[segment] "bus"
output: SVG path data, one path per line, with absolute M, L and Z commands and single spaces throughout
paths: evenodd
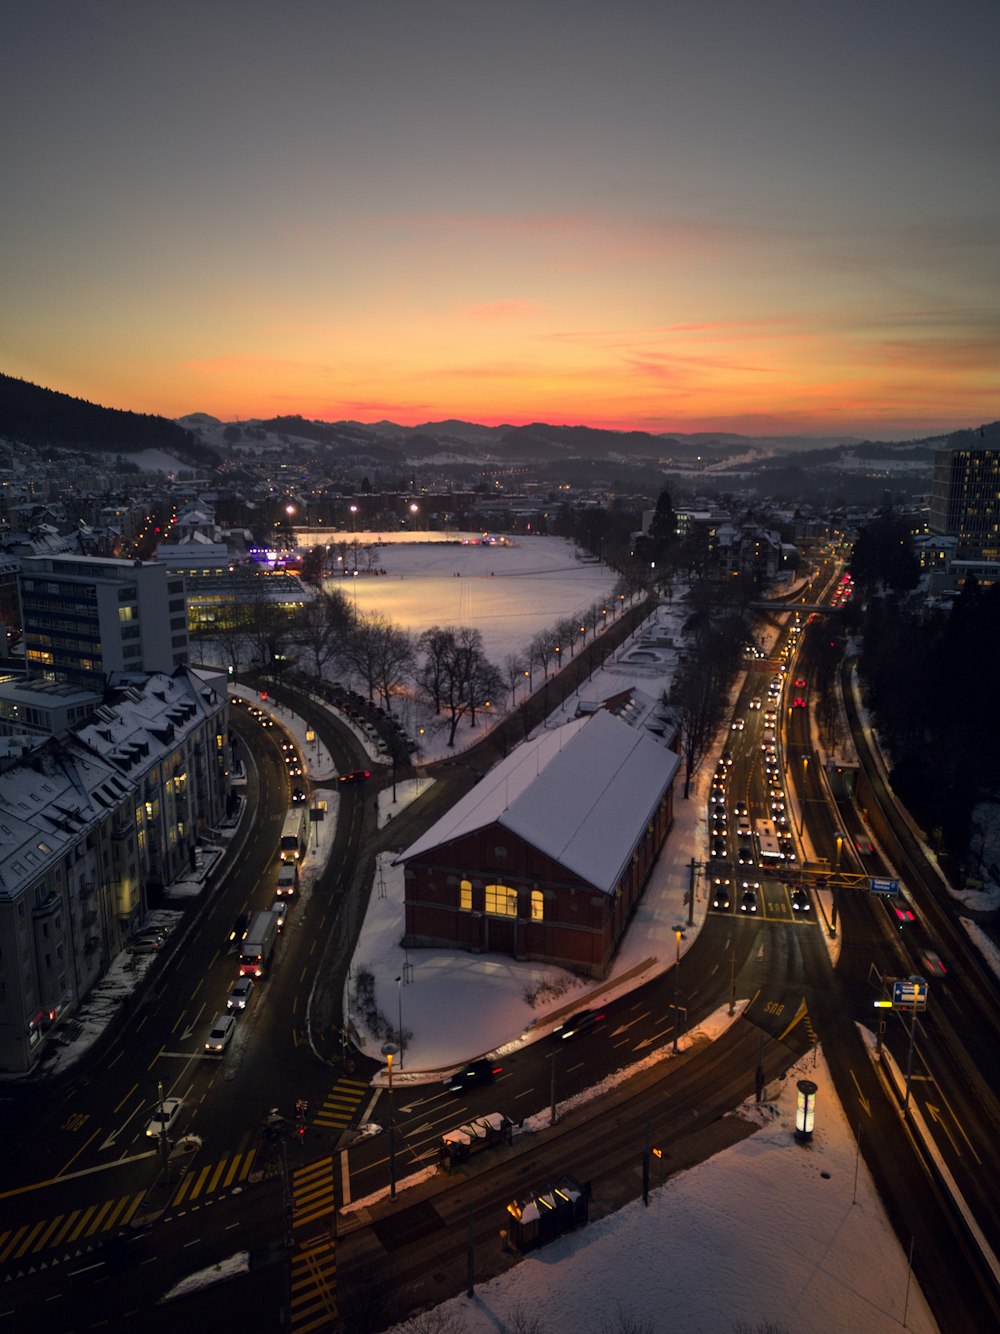
M 785 855 L 782 851 L 779 839 L 775 827 L 771 821 L 759 818 L 755 823 L 754 830 L 758 856 L 758 863 L 760 867 L 779 866 L 785 861 Z
M 299 862 L 304 855 L 307 844 L 307 831 L 306 810 L 304 806 L 298 805 L 289 809 L 285 816 L 279 844 L 279 854 L 281 862 Z

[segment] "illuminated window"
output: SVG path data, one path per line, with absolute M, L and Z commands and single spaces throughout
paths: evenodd
M 542 890 L 531 890 L 531 921 L 540 921 L 544 920 L 544 902 Z
M 517 890 L 501 885 L 486 885 L 485 890 L 485 911 L 496 916 L 517 917 Z
M 472 885 L 470 880 L 462 880 L 460 883 L 460 909 L 464 911 L 472 911 Z

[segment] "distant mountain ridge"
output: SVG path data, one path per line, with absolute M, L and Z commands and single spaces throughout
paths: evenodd
M 1000 421 L 931 437 L 898 442 L 865 440 L 849 436 L 748 436 L 728 432 L 658 433 L 539 422 L 490 426 L 453 418 L 409 427 L 385 420 L 367 424 L 352 420 L 320 421 L 294 415 L 227 423 L 209 413 L 193 412 L 175 421 L 153 414 L 142 414 L 101 406 L 0 373 L 0 438 L 37 448 L 58 447 L 129 454 L 158 448 L 199 466 L 215 464 L 231 445 L 293 441 L 323 449 L 337 459 L 405 464 L 412 462 L 443 465 L 452 460 L 504 464 L 535 463 L 540 465 L 615 459 L 647 468 L 737 466 L 768 467 L 833 465 L 839 457 L 929 461 L 935 448 L 947 443 L 1000 447 Z

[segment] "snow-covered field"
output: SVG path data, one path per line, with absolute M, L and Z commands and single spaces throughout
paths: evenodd
M 480 546 L 397 541 L 377 548 L 377 560 L 387 574 L 329 579 L 326 587 L 343 589 L 360 611 L 379 611 L 403 628 L 416 633 L 435 625 L 475 627 L 482 633 L 485 655 L 500 666 L 506 654 L 523 650 L 534 634 L 610 595 L 616 576 L 605 565 L 580 560 L 573 545 L 560 538 L 527 536 L 512 539 L 515 545 Z

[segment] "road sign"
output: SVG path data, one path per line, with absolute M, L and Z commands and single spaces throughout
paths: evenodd
M 893 1008 L 917 1009 L 922 1010 L 926 1008 L 928 988 L 926 980 L 918 978 L 893 981 L 892 1002 Z
M 899 893 L 899 881 L 895 879 L 884 878 L 880 877 L 869 877 L 869 888 L 871 893 L 882 896 L 891 897 L 896 897 Z

